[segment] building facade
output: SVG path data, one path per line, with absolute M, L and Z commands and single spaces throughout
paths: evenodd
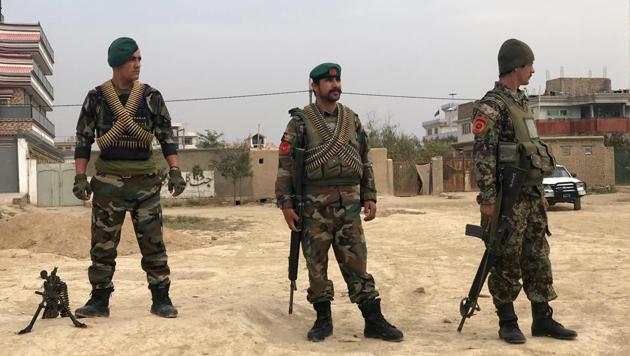
M 48 41 L 40 24 L 15 24 L 0 22 L 0 162 L 4 168 L 0 172 L 0 193 L 16 193 L 30 196 L 31 200 L 36 200 L 37 162 L 62 162 L 62 157 L 54 146 L 55 126 L 45 115 L 52 110 L 54 98 L 54 90 L 47 77 L 53 74 L 54 56 L 53 49 Z
M 424 141 L 442 139 L 457 139 L 457 124 L 456 124 L 458 112 L 458 105 L 455 103 L 449 103 L 441 106 L 439 111 L 436 113 L 437 119 L 433 119 L 422 123 L 423 128 L 426 130 L 426 135 L 422 137 Z

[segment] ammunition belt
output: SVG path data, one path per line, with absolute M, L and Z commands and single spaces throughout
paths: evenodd
M 305 167 L 307 171 L 311 171 L 320 167 L 335 156 L 338 155 L 340 159 L 360 176 L 362 176 L 363 170 L 363 165 L 358 150 L 353 146 L 349 144 L 350 129 L 354 129 L 354 127 L 350 110 L 338 103 L 338 115 L 334 132 L 328 127 L 322 115 L 314 104 L 306 107 L 304 111 L 307 117 L 312 123 L 324 143 L 320 145 L 310 148 L 306 152 Z
M 135 81 L 125 106 L 123 106 L 113 86 L 111 80 L 107 80 L 101 87 L 105 100 L 117 119 L 112 128 L 96 140 L 98 145 L 101 150 L 113 146 L 117 146 L 127 148 L 138 148 L 138 146 L 149 149 L 154 138 L 153 134 L 142 127 L 133 119 L 133 115 L 137 110 L 141 101 L 144 97 L 144 84 L 139 81 Z M 123 140 L 123 138 L 134 138 L 138 141 L 132 140 Z

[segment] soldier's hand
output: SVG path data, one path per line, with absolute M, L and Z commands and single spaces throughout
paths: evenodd
M 549 204 L 546 198 L 546 197 L 542 196 L 544 197 L 541 197 L 541 199 L 543 206 L 544 210 L 547 211 L 549 207 Z
M 369 200 L 365 202 L 364 203 L 364 215 L 365 213 L 364 221 L 369 221 L 373 220 L 376 216 L 376 204 L 373 200 Z
M 491 221 L 493 215 L 494 209 L 494 204 L 492 203 L 482 203 L 484 204 L 480 204 L 480 208 L 481 216 L 482 220 L 486 220 Z
M 297 232 L 299 231 L 296 226 L 295 223 L 299 218 L 298 216 L 292 208 L 284 208 L 282 210 L 285 220 L 287 224 L 291 230 Z
M 172 167 L 169 171 L 168 191 L 175 197 L 181 194 L 185 190 L 186 186 L 186 182 L 183 178 L 180 169 L 176 167 Z
M 89 200 L 92 192 L 90 185 L 85 174 L 76 174 L 74 181 L 73 189 L 73 193 L 78 199 L 85 200 Z

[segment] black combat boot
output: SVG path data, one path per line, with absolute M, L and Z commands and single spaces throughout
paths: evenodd
M 104 317 L 109 317 L 109 299 L 111 294 L 114 290 L 111 286 L 110 288 L 98 289 L 94 289 L 92 290 L 90 298 L 83 307 L 76 309 L 75 314 L 77 318 Z
M 153 303 L 151 307 L 151 313 L 161 317 L 168 318 L 173 318 L 177 317 L 178 313 L 177 309 L 173 305 L 169 296 L 169 292 L 170 284 L 160 287 L 159 286 L 151 285 L 149 287 L 151 291 Z
M 574 331 L 566 328 L 552 318 L 553 310 L 545 301 L 544 303 L 532 303 L 532 313 L 533 321 L 531 329 L 533 336 L 547 336 L 558 339 L 571 340 L 577 338 L 577 333 Z
M 359 304 L 359 307 L 365 320 L 364 336 L 368 338 L 376 338 L 388 341 L 402 341 L 403 337 L 403 333 L 385 319 L 381 312 L 380 299 L 370 299 Z
M 313 306 L 317 313 L 317 318 L 312 328 L 308 331 L 307 336 L 308 340 L 315 342 L 319 342 L 324 340 L 328 336 L 332 335 L 333 330 L 333 326 L 331 314 L 331 304 L 330 301 L 314 303 Z
M 521 344 L 526 342 L 526 338 L 519 328 L 517 321 L 518 319 L 516 315 L 514 310 L 513 303 L 508 303 L 496 306 L 496 311 L 499 318 L 499 337 L 509 343 L 516 344 Z

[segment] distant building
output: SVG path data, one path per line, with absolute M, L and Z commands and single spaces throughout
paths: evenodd
M 177 144 L 179 150 L 190 149 L 196 149 L 200 141 L 198 132 L 192 131 L 187 131 L 185 128 L 183 123 L 176 122 L 172 122 L 171 126 L 173 137 Z M 154 140 L 153 145 L 153 149 L 159 149 L 160 146 L 157 140 Z
M 437 119 L 426 121 L 421 124 L 426 131 L 426 134 L 423 138 L 424 141 L 440 139 L 457 139 L 457 126 L 455 122 L 457 119 L 458 105 L 454 103 L 449 103 L 441 106 L 440 110 L 436 113 Z
M 55 125 L 46 117 L 46 113 L 52 110 L 54 95 L 53 87 L 46 77 L 53 74 L 54 53 L 40 24 L 13 24 L 0 22 L 0 163 L 3 167 L 0 171 L 0 193 L 14 193 L 27 194 L 36 190 L 36 167 L 38 162 L 61 162 L 63 158 L 54 146 Z
M 607 78 L 558 78 L 547 81 L 547 86 L 544 95 L 530 97 L 530 107 L 536 120 L 539 134 L 543 136 L 552 136 L 561 135 L 565 136 L 599 134 L 619 132 L 630 132 L 630 121 L 629 117 L 630 95 L 629 90 L 611 90 L 611 81 Z

